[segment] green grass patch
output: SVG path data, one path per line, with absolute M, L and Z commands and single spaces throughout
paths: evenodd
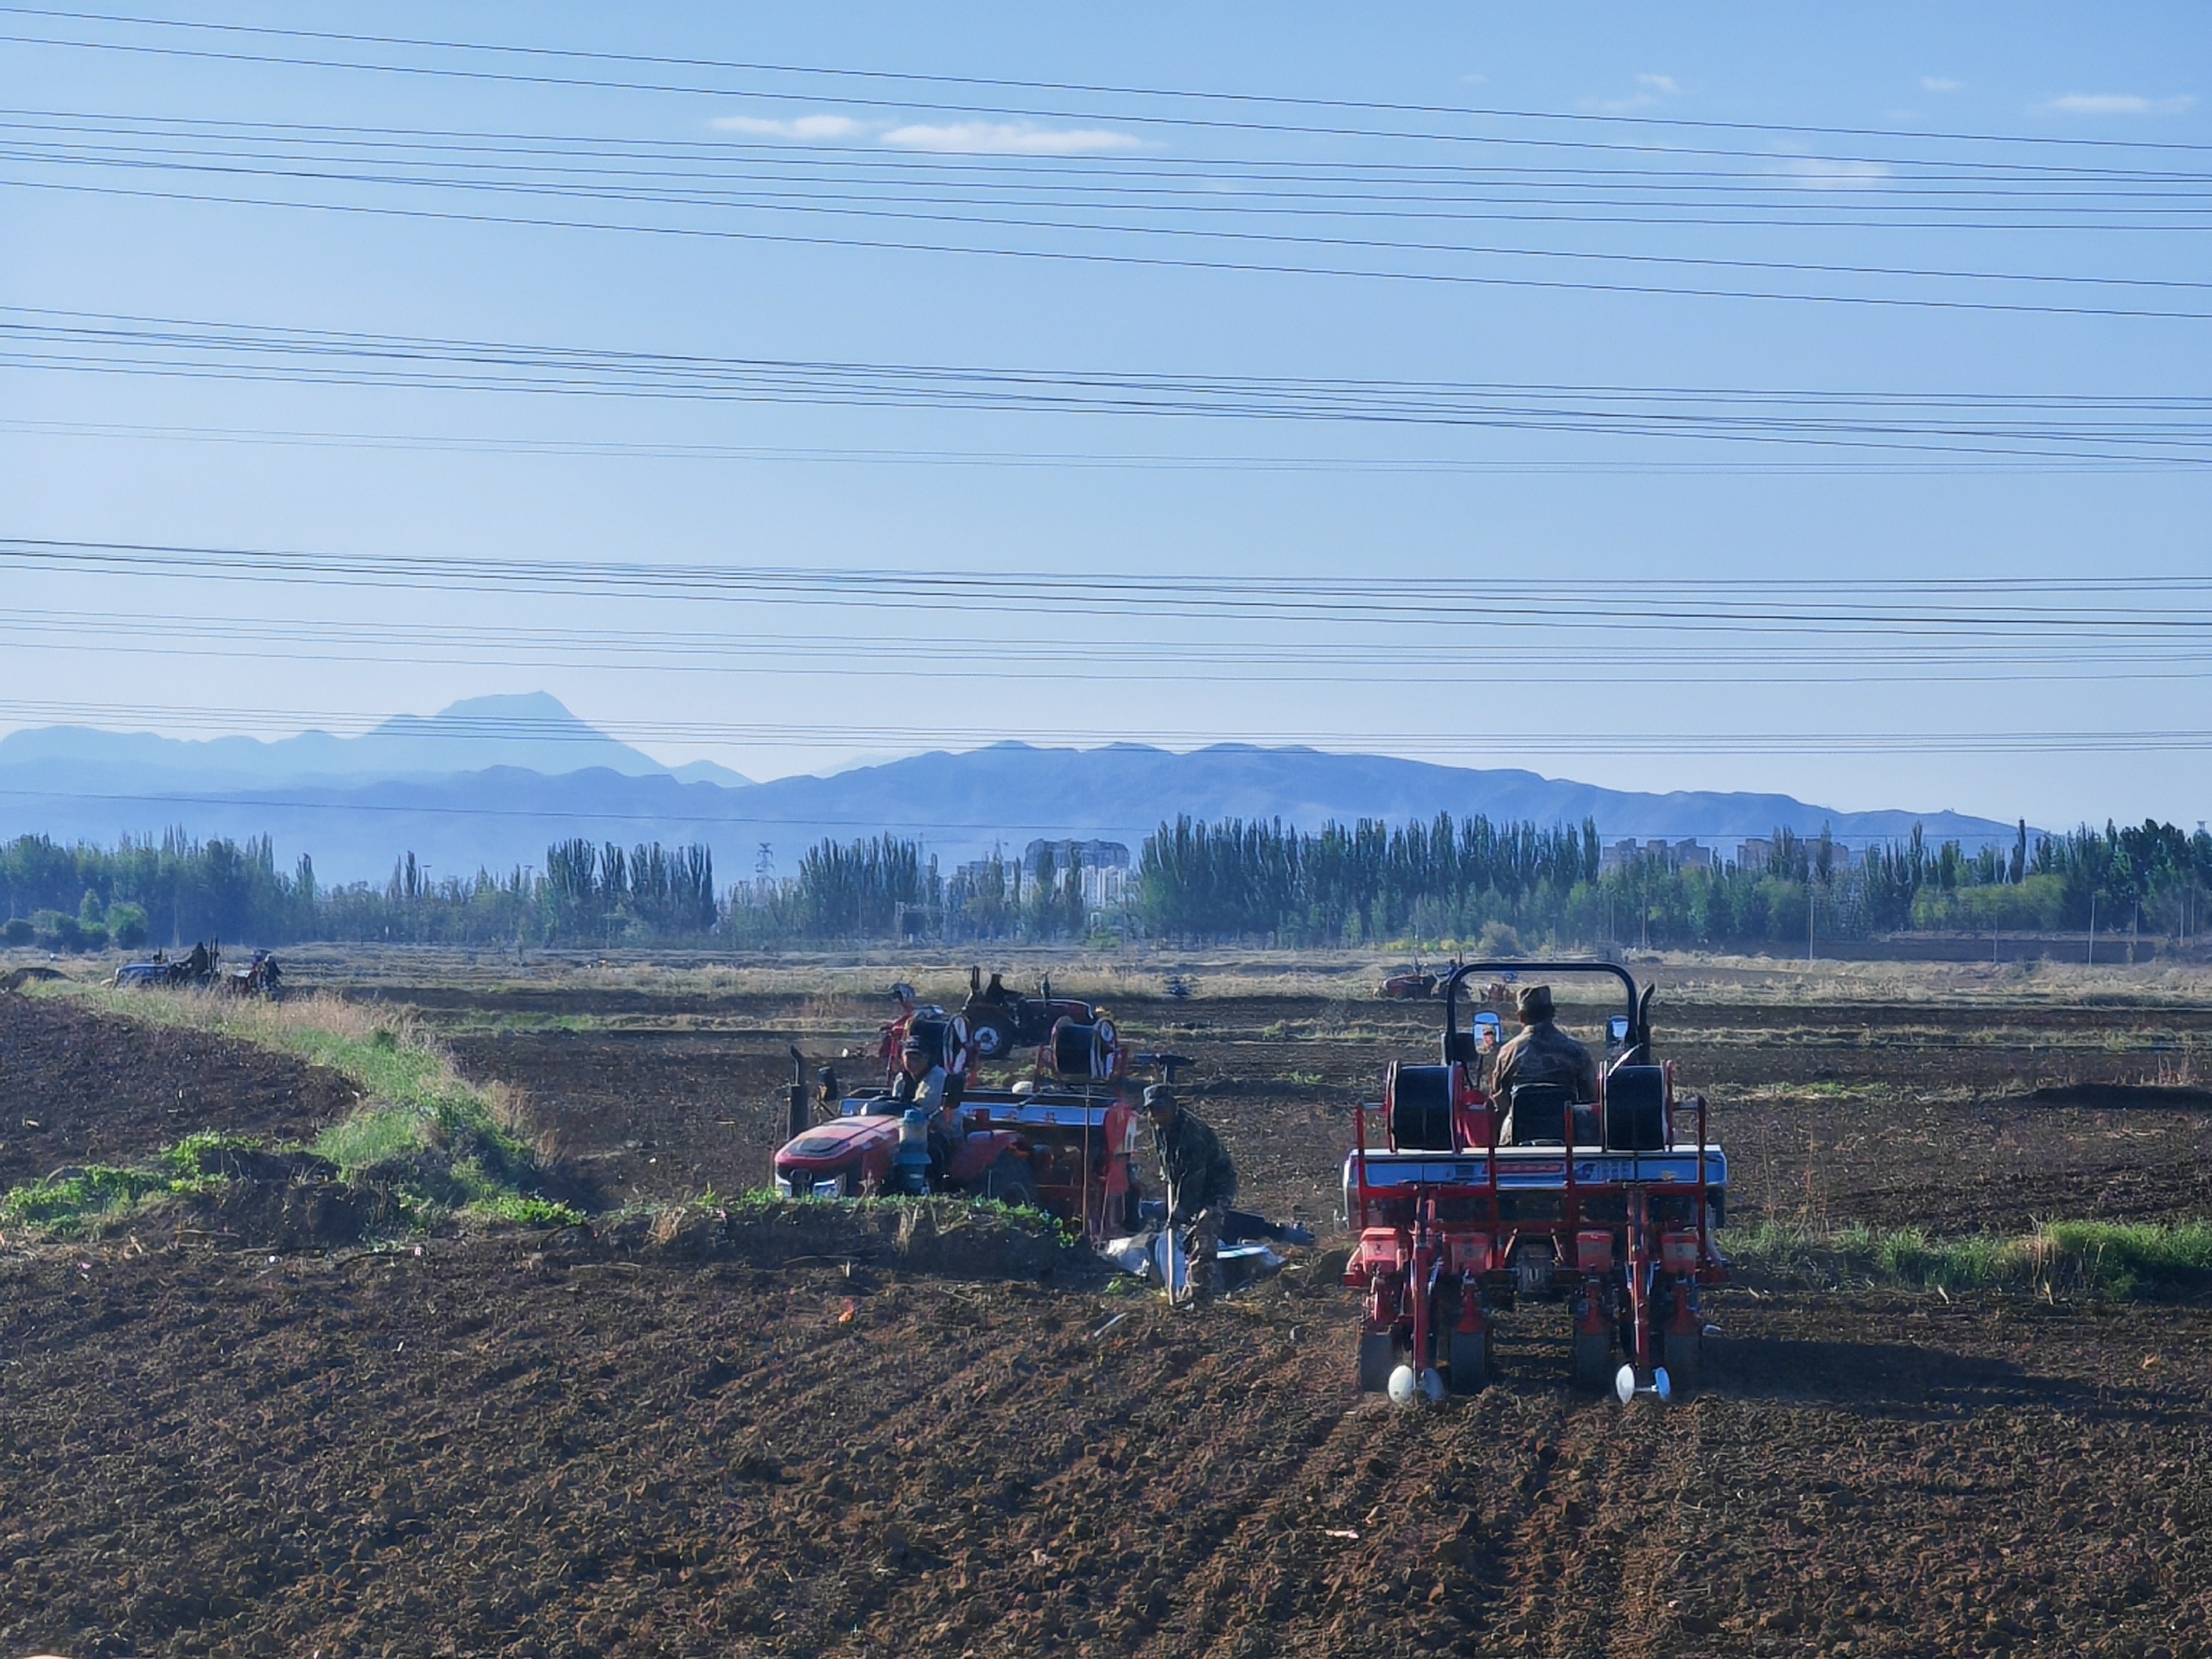
M 364 1099 L 346 1119 L 319 1134 L 310 1148 L 351 1179 L 367 1174 L 393 1179 L 404 1213 L 424 1225 L 448 1211 L 549 1203 L 534 1194 L 539 1178 L 536 1149 L 515 1128 L 518 1115 L 506 1090 L 467 1083 L 423 1024 L 406 1011 L 317 995 L 275 1004 L 219 998 L 188 991 L 136 991 L 78 986 L 67 992 L 109 1014 L 142 1023 L 208 1031 L 337 1071 L 357 1087 Z M 191 1137 L 163 1154 L 163 1170 L 177 1180 L 194 1177 L 204 1147 L 250 1146 L 238 1137 L 208 1135 Z
M 505 1193 L 475 1201 L 468 1206 L 468 1213 L 485 1219 L 497 1220 L 526 1227 L 559 1227 L 580 1225 L 587 1219 L 583 1213 L 569 1205 L 545 1198 L 514 1193 Z
M 209 1154 L 244 1153 L 259 1150 L 264 1144 L 260 1137 L 216 1131 L 204 1131 L 189 1135 L 156 1155 L 156 1164 L 180 1179 L 200 1176 Z
M 94 1164 L 59 1178 L 41 1179 L 0 1194 L 0 1223 L 69 1232 L 87 1221 L 122 1213 L 151 1198 L 202 1195 L 221 1189 L 226 1177 L 175 1173 L 171 1167 L 149 1170 Z
M 1730 1256 L 1743 1266 L 1819 1287 L 1887 1286 L 1940 1291 L 2007 1289 L 2118 1299 L 2191 1293 L 2212 1287 L 2212 1222 L 2155 1223 L 2051 1222 L 2024 1235 L 1933 1236 L 1920 1228 L 1878 1229 L 1858 1224 L 1829 1230 L 1770 1221 L 1723 1237 Z

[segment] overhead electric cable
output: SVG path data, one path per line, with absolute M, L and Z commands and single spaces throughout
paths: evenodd
M 1063 249 L 1023 248 L 870 238 L 823 236 L 695 226 L 646 225 L 604 220 L 503 215 L 362 203 L 343 203 L 20 180 L 0 181 L 0 186 L 132 199 L 283 208 L 441 222 L 620 232 L 671 238 L 859 248 L 883 251 L 944 253 L 1127 267 L 1348 278 L 1464 286 L 1877 307 L 1889 308 L 2170 321 L 2212 321 L 2212 312 L 1875 295 L 1813 294 L 1399 270 L 1199 259 Z
M 285 550 L 0 537 L 0 566 L 196 580 L 694 600 L 1030 616 L 1055 606 L 1082 616 L 1214 617 L 1255 622 L 1463 628 L 1472 619 L 1490 629 L 1566 621 L 1635 633 L 1678 634 L 1692 627 L 1722 634 L 1797 628 L 1844 637 L 1935 632 L 1948 639 L 2098 637 L 2115 628 L 2135 639 L 2203 637 L 2212 629 L 2212 576 L 1705 582 L 1690 589 L 1667 580 L 1613 580 L 1590 594 L 1483 576 L 1424 578 L 1284 577 L 1261 589 L 1243 575 L 728 566 Z
M 2204 150 L 2212 146 L 2158 141 L 1834 127 L 1621 113 L 1551 111 L 1182 89 L 1131 87 L 1105 84 L 883 71 L 376 35 L 18 6 L 0 6 L 0 14 L 137 27 L 457 52 L 636 64 L 652 67 L 1084 94 L 1514 120 L 1955 142 L 2069 145 L 2097 148 Z M 1078 111 L 999 108 L 848 99 L 846 102 L 1058 119 L 1138 119 L 1166 124 L 1331 136 L 1464 139 L 1467 135 L 1414 133 Z M 340 64 L 310 60 L 248 58 L 251 60 L 610 87 L 614 90 L 694 92 L 728 96 L 728 91 L 518 76 L 489 76 L 475 72 L 416 66 Z M 244 56 L 108 42 L 9 37 L 29 43 L 219 57 Z M 750 95 L 790 98 L 815 95 L 755 93 Z
M 1004 683 L 1247 684 L 1260 681 L 1397 688 L 1414 671 L 1429 685 L 1489 685 L 1495 671 L 1451 642 L 1377 641 L 1353 627 L 1292 639 L 1057 641 L 1012 639 L 905 639 L 895 656 L 855 652 L 849 639 L 794 634 L 733 635 L 617 628 L 518 629 L 480 623 L 457 627 L 346 620 L 134 616 L 103 612 L 0 611 L 0 635 L 14 650 L 235 660 L 560 669 L 605 667 L 726 677 L 909 677 L 924 663 L 933 678 Z M 2143 639 L 2120 626 L 2043 640 L 2025 654 L 2018 633 L 1954 639 L 1935 633 L 1839 642 L 1796 630 L 1732 639 L 1718 652 L 1693 625 L 1678 639 L 1640 639 L 1633 653 L 1575 652 L 1567 668 L 1548 671 L 1546 649 L 1604 629 L 1602 623 L 1503 621 L 1495 637 L 1515 641 L 1528 652 L 1527 684 L 1770 685 L 1778 677 L 1824 685 L 2031 683 L 2196 680 L 2212 664 L 2212 639 Z
M 1964 733 L 1817 731 L 1694 733 L 1681 731 L 1511 734 L 1315 731 L 1224 732 L 1184 729 L 1143 731 L 1055 728 L 1054 743 L 1078 747 L 1129 741 L 1184 750 L 1224 744 L 1309 747 L 1333 745 L 1432 753 L 1716 754 L 1742 753 L 1947 754 L 2195 751 L 2212 748 L 2212 731 L 2187 729 L 2050 730 Z M 591 722 L 596 737 L 619 741 L 822 748 L 862 743 L 982 747 L 1003 740 L 1003 728 L 601 719 Z M 240 733 L 265 731 L 276 723 L 268 711 L 175 705 L 140 706 L 0 698 L 0 719 L 149 722 L 173 728 Z M 445 715 L 435 724 L 448 736 L 587 741 L 565 722 L 518 717 Z M 367 733 L 389 721 L 389 716 L 294 709 L 281 716 L 283 726 Z
M 2131 462 L 2201 462 L 2212 458 L 2212 397 L 2183 395 L 1965 394 L 1354 380 L 735 358 L 353 333 L 0 307 L 0 366 L 446 391 L 523 392 L 766 403 L 1511 429 L 2009 456 L 2094 456 Z
M 1122 222 L 1066 218 L 1066 213 L 1099 211 L 1088 203 L 1022 203 L 1026 217 L 1007 212 L 940 211 L 965 205 L 944 198 L 882 201 L 819 191 L 780 195 L 709 196 L 695 190 L 652 192 L 538 179 L 458 178 L 412 172 L 339 171 L 334 165 L 246 165 L 211 157 L 36 156 L 41 164 L 90 166 L 329 185 L 370 184 L 412 190 L 455 191 L 660 207 L 919 223 L 1057 234 L 1071 233 L 1328 250 L 1332 253 L 1430 255 L 1773 273 L 1791 276 L 1835 276 L 2199 292 L 2212 289 L 2212 283 L 2183 278 L 1979 270 L 1507 245 L 1248 229 L 1201 223 Z M 0 179 L 1 185 L 116 194 L 101 187 L 22 179 Z M 385 211 L 362 204 L 271 199 L 257 205 Z M 1819 297 L 1872 303 L 1872 296 L 1744 296 L 1736 297 Z M 1216 218 L 1254 211 L 1250 205 L 1227 203 L 1211 210 Z M 1437 280 L 1437 272 L 1370 271 L 1353 273 L 1372 276 L 1407 275 Z M 2183 315 L 2188 314 L 2113 312 L 2096 315 Z M 668 226 L 613 227 L 668 231 Z M 1891 303 L 1935 303 L 1891 297 Z

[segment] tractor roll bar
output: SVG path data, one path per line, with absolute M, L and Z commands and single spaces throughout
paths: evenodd
M 1496 960 L 1467 962 L 1453 968 L 1445 982 L 1445 1056 L 1447 1065 L 1452 1058 L 1453 1039 L 1459 1030 L 1459 997 L 1462 982 L 1471 974 L 1503 972 L 1543 974 L 1605 974 L 1618 979 L 1625 989 L 1630 1049 L 1649 1044 L 1649 995 L 1639 996 L 1639 988 L 1633 976 L 1622 966 L 1607 961 L 1586 959 L 1559 961 Z

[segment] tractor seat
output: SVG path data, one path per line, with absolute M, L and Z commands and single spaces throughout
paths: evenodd
M 1573 1103 L 1572 1088 L 1561 1084 L 1535 1083 L 1516 1085 L 1510 1091 L 1510 1110 L 1500 1135 L 1500 1144 L 1516 1146 L 1560 1146 L 1567 1113 L 1572 1111 L 1573 1140 L 1576 1145 L 1597 1145 L 1600 1140 L 1599 1114 L 1595 1103 Z

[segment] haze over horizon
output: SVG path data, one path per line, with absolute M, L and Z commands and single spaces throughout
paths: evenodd
M 391 715 L 537 690 L 671 766 L 704 760 L 762 781 L 1003 739 L 1065 747 L 1284 745 L 1533 772 L 1624 791 L 1766 791 L 1859 810 L 1906 805 L 2046 824 L 2206 817 L 2212 298 L 2201 259 L 2212 16 L 2177 3 L 2097 17 L 2060 6 L 1783 15 L 1726 5 L 1688 13 L 1128 10 L 1092 16 L 1003 6 L 752 12 L 239 2 L 94 16 L 16 9 L 0 59 L 22 88 L 0 179 L 9 257 L 0 263 L 0 733 L 68 723 L 179 736 L 357 734 Z

